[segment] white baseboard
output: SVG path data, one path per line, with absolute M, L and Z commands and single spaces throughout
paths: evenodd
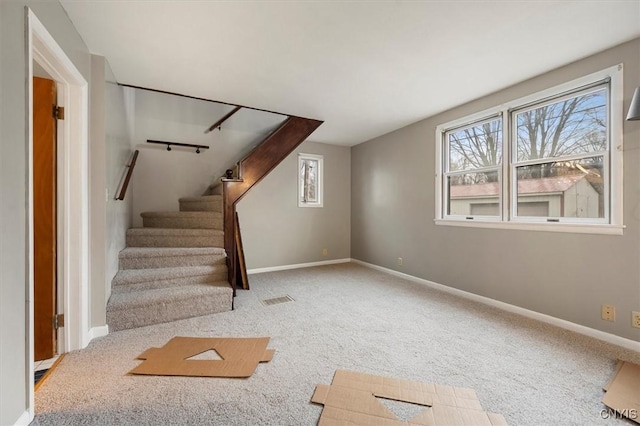
M 89 330 L 88 335 L 88 342 L 92 341 L 95 338 L 101 337 L 105 336 L 109 334 L 108 325 L 103 325 L 105 326 L 94 327 Z
M 434 289 L 481 303 L 546 323 L 603 341 L 629 349 L 640 352 L 640 342 L 635 341 L 578 324 L 517 306 L 444 285 L 369 263 L 355 259 L 351 259 L 352 262 L 418 283 Z
M 256 274 L 268 272 L 272 272 L 286 270 L 311 267 L 318 266 L 326 265 L 343 263 L 347 263 L 353 260 L 349 258 L 345 258 L 343 259 L 338 259 L 306 263 L 287 265 L 271 267 L 262 268 L 258 268 L 247 270 L 247 274 Z
M 28 410 L 22 413 L 22 414 L 16 421 L 13 426 L 26 426 L 30 424 L 33 418 L 31 416 Z

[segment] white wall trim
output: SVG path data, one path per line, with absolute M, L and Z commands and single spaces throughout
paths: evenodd
M 93 327 L 89 330 L 88 335 L 88 340 L 89 342 L 96 338 L 107 336 L 109 333 L 108 325 L 104 325 L 104 326 Z
M 89 269 L 88 246 L 88 83 L 32 11 L 28 9 L 28 19 L 30 42 L 28 50 L 29 84 L 30 88 L 32 75 L 31 64 L 33 60 L 39 63 L 58 84 L 63 93 L 63 99 L 66 112 L 66 119 L 58 123 L 62 130 L 58 140 L 59 161 L 58 188 L 58 214 L 60 218 L 58 238 L 61 242 L 62 252 L 58 278 L 63 288 L 63 302 L 62 311 L 65 315 L 64 340 L 64 352 L 82 348 L 88 344 L 88 273 Z M 30 129 L 30 147 L 32 147 L 32 137 Z M 33 125 L 29 116 L 29 129 Z M 29 104 L 32 102 L 30 90 Z M 29 199 L 30 207 L 33 199 Z
M 31 421 L 30 419 L 30 415 L 29 411 L 25 411 L 16 421 L 13 426 L 25 426 L 29 425 Z
M 470 300 L 494 307 L 529 318 L 549 324 L 590 337 L 628 349 L 640 352 L 640 343 L 632 340 L 598 330 L 527 309 L 458 289 L 420 278 L 376 265 L 365 262 L 355 259 L 351 259 L 351 262 L 355 263 L 424 285 L 430 288 L 441 291 Z
M 35 403 L 33 378 L 34 340 L 33 304 L 34 300 L 33 261 L 32 251 L 34 238 L 33 229 L 33 124 L 32 120 L 33 104 L 33 61 L 37 62 L 58 84 L 59 98 L 66 111 L 66 119 L 58 124 L 58 174 L 57 178 L 58 194 L 58 297 L 61 302 L 58 306 L 58 312 L 64 313 L 66 326 L 59 331 L 58 337 L 61 342 L 57 351 L 64 352 L 85 347 L 88 343 L 89 300 L 88 295 L 88 273 L 89 269 L 88 242 L 88 83 L 72 62 L 32 11 L 25 6 L 26 40 L 26 83 L 27 103 L 26 131 L 28 142 L 28 168 L 26 177 L 28 184 L 27 231 L 28 239 L 26 256 L 28 260 L 26 299 L 28 315 L 25 322 L 25 333 L 28 337 L 25 364 L 27 372 L 25 379 L 27 386 L 27 424 L 33 419 Z
M 345 263 L 352 261 L 352 259 L 348 258 L 340 259 L 322 261 L 305 263 L 288 265 L 278 266 L 272 267 L 258 268 L 247 270 L 247 274 L 256 274 L 268 272 L 272 272 L 286 270 L 311 267 L 318 266 Z

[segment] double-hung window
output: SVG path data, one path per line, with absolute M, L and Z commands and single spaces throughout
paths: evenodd
M 436 131 L 436 224 L 582 232 L 622 233 L 622 64 L 557 87 L 439 126 Z

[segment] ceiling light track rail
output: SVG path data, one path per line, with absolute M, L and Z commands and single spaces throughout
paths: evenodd
M 191 144 L 174 142 L 166 141 L 150 140 L 145 141 L 148 143 L 157 144 L 162 144 L 167 145 L 167 151 L 171 151 L 173 146 L 196 148 L 196 153 L 199 154 L 201 149 L 209 149 L 209 146 L 203 145 Z

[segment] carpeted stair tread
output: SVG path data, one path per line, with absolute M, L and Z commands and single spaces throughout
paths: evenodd
M 140 214 L 143 220 L 143 227 L 166 228 L 195 229 L 223 229 L 223 213 L 215 211 L 165 211 L 161 212 L 144 212 Z
M 224 246 L 224 231 L 216 229 L 183 229 L 161 228 L 131 228 L 127 230 L 126 241 L 128 247 L 220 247 Z
M 223 264 L 218 265 L 197 266 L 181 267 L 160 268 L 148 269 L 137 269 L 121 270 L 117 273 L 112 282 L 114 287 L 119 286 L 136 283 L 149 282 L 165 280 L 170 280 L 179 278 L 200 277 L 208 277 L 212 275 L 226 274 L 228 268 Z
M 230 311 L 232 306 L 233 291 L 227 282 L 214 282 L 187 286 L 173 287 L 129 293 L 112 293 L 107 306 L 107 322 L 111 331 L 116 331 L 188 318 L 216 313 Z
M 124 273 L 118 272 L 112 282 L 112 294 L 118 294 L 142 292 L 150 290 L 169 288 L 174 288 L 216 282 L 226 282 L 227 276 L 226 266 L 221 265 L 218 270 L 208 273 L 184 275 L 180 276 L 176 275 L 172 276 L 144 276 L 136 274 L 131 275 Z
M 222 195 L 204 195 L 206 196 L 190 197 L 184 197 L 179 199 L 180 211 L 209 211 L 222 212 Z
M 223 248 L 219 247 L 183 247 L 179 248 L 173 247 L 127 247 L 119 253 L 119 264 L 121 270 L 158 268 L 188 266 L 213 265 L 226 264 L 226 254 Z

